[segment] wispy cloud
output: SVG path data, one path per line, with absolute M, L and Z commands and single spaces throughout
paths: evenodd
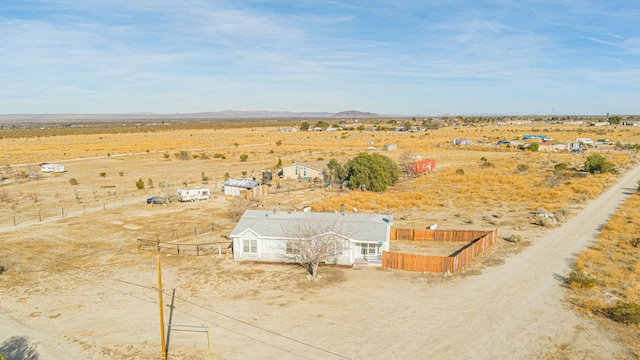
M 635 103 L 614 99 L 628 99 L 627 93 L 638 93 L 640 41 L 636 23 L 640 5 L 619 2 L 507 0 L 479 2 L 462 0 L 420 2 L 408 0 L 394 1 L 251 1 L 89 0 L 85 1 L 44 0 L 6 3 L 0 9 L 0 107 L 6 112 L 102 112 L 141 111 L 172 112 L 211 111 L 228 108 L 338 111 L 359 106 L 363 110 L 387 113 L 544 112 L 551 108 L 569 113 L 605 112 L 586 99 L 606 87 L 612 100 L 606 112 L 639 112 Z

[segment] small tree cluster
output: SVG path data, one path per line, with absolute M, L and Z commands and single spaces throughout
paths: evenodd
M 588 156 L 585 162 L 584 167 L 585 171 L 592 173 L 610 173 L 614 174 L 618 172 L 617 171 L 614 164 L 608 161 L 604 156 L 597 154 L 592 155 Z
M 398 182 L 400 170 L 397 164 L 387 156 L 378 154 L 360 153 L 358 156 L 348 161 L 345 167 L 346 175 L 352 188 L 363 188 L 376 192 L 386 191 L 387 186 L 393 185 Z

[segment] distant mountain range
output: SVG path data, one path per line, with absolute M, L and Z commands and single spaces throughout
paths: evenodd
M 320 112 L 302 112 L 257 110 L 257 111 L 226 110 L 217 112 L 184 113 L 166 114 L 161 114 L 149 112 L 145 112 L 118 114 L 0 114 L 0 123 L 58 123 L 111 122 L 153 121 L 160 120 L 180 120 L 235 119 L 286 118 L 338 118 L 343 119 L 384 117 L 386 115 L 381 115 L 369 112 L 363 112 L 354 110 L 344 111 L 338 113 Z

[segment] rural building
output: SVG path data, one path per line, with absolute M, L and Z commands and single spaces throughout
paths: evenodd
M 456 138 L 451 141 L 453 145 L 471 145 L 474 143 L 468 138 Z
M 421 174 L 435 169 L 435 160 L 431 159 L 421 159 L 411 164 L 411 172 L 414 174 Z
M 64 165 L 61 165 L 49 163 L 42 163 L 44 164 L 40 164 L 42 173 L 43 172 L 51 172 L 60 173 L 65 172 L 65 168 Z
M 247 210 L 243 215 L 229 236 L 233 239 L 234 259 L 243 260 L 282 262 L 292 262 L 296 242 L 307 241 L 295 233 L 301 223 L 306 228 L 329 229 L 321 235 L 328 233 L 341 241 L 343 246 L 336 249 L 329 261 L 333 263 L 349 265 L 356 263 L 366 263 L 374 265 L 381 265 L 382 251 L 389 251 L 390 239 L 390 230 L 392 223 L 392 215 L 336 213 L 316 212 L 295 212 L 260 210 Z
M 383 151 L 390 151 L 397 150 L 397 145 L 395 144 L 386 144 L 384 145 L 383 146 Z
M 231 196 L 238 197 L 243 196 L 248 190 L 252 192 L 251 198 L 256 197 L 260 197 L 264 195 L 262 192 L 266 193 L 266 184 L 264 190 L 261 186 L 261 182 L 256 180 L 251 179 L 231 178 L 224 182 L 223 187 L 224 194 L 227 196 Z M 258 193 L 253 196 L 254 189 Z
M 203 187 L 196 187 L 192 188 L 180 188 L 177 192 L 178 200 L 182 202 L 189 201 L 195 201 L 206 200 L 210 198 L 210 193 L 209 188 Z
M 523 140 L 538 139 L 542 140 L 543 141 L 548 138 L 544 135 L 524 135 L 523 138 Z
M 294 163 L 282 166 L 282 176 L 287 179 L 293 180 L 294 179 L 318 179 L 322 181 L 324 177 L 324 170 L 326 167 L 327 161 L 321 161 L 323 162 L 307 163 Z
M 593 144 L 593 140 L 590 138 L 577 138 L 576 141 L 578 143 L 587 144 L 592 145 Z

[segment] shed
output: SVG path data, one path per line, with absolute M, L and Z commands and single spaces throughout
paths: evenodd
M 231 178 L 224 182 L 223 187 L 224 194 L 227 196 L 231 196 L 238 197 L 241 195 L 242 191 L 250 190 L 262 184 L 261 182 L 256 180 L 250 179 L 235 178 Z
M 383 151 L 390 151 L 397 150 L 397 145 L 395 144 L 386 144 L 384 145 L 383 146 Z
M 411 164 L 411 172 L 414 174 L 421 174 L 426 172 L 429 171 L 435 170 L 435 160 L 431 159 L 421 159 Z

